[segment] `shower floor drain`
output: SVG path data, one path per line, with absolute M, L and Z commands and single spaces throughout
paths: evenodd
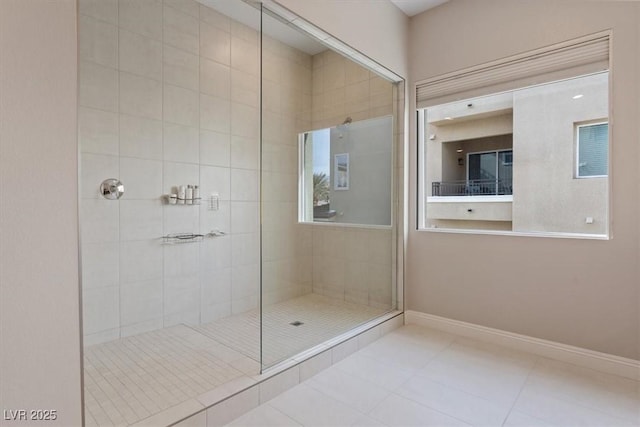
M 293 321 L 295 322 L 291 322 L 290 325 L 295 326 L 300 326 L 304 324 L 303 322 L 299 321 Z

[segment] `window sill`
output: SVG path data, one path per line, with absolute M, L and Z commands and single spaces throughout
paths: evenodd
M 513 202 L 513 195 L 481 195 L 475 196 L 469 195 L 471 196 L 437 196 L 427 197 L 427 203 L 473 203 L 478 202 L 483 203 L 509 202 Z
M 594 240 L 603 240 L 607 241 L 612 239 L 611 235 L 595 234 L 564 233 L 558 232 L 531 232 L 509 231 L 494 230 L 466 229 L 438 228 L 428 228 L 420 227 L 415 231 L 422 232 L 438 233 L 459 234 L 482 235 L 490 235 L 503 236 L 549 238 L 573 239 Z

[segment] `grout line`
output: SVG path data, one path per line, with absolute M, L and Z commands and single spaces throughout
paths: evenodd
M 529 381 L 529 379 L 533 372 L 535 368 L 538 364 L 541 356 L 536 356 L 535 361 L 528 373 L 519 391 L 503 421 L 502 425 L 504 425 L 513 411 L 525 387 Z

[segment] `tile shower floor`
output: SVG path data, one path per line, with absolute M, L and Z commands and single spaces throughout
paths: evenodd
M 395 330 L 366 347 L 298 385 L 231 422 L 228 426 L 471 426 L 592 426 L 607 427 L 640 425 L 640 382 L 549 359 L 416 326 L 410 325 Z M 209 411 L 201 416 L 200 423 L 187 424 L 200 427 L 223 425 L 229 423 Z
M 264 311 L 264 322 L 262 330 L 263 362 L 270 366 L 290 356 L 329 339 L 388 311 L 384 309 L 369 307 L 345 302 L 315 294 L 310 294 L 266 307 Z M 257 309 L 239 316 L 233 316 L 195 328 L 201 333 L 225 345 L 235 349 L 254 360 L 260 360 L 260 324 L 260 314 Z M 297 321 L 302 323 L 297 326 L 290 324 Z
M 133 424 L 187 400 L 203 394 L 239 377 L 257 375 L 260 370 L 260 344 L 259 311 L 254 310 L 196 327 L 179 325 L 87 347 L 84 352 L 85 408 L 86 424 L 105 426 Z M 387 311 L 385 310 L 341 302 L 314 293 L 266 307 L 264 315 L 264 356 L 266 364 L 272 364 L 332 337 Z M 300 326 L 290 325 L 296 321 L 303 322 Z

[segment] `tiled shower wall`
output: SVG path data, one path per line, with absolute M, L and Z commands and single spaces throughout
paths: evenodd
M 312 226 L 313 292 L 341 300 L 375 307 L 392 308 L 394 295 L 393 284 L 395 255 L 393 241 L 394 237 L 392 229 L 363 228 L 355 226 L 329 226 L 323 224 Z M 393 114 L 394 97 L 392 84 L 357 64 L 332 51 L 326 51 L 313 56 L 312 103 L 312 129 L 335 127 L 350 116 L 354 122 Z M 398 195 L 397 190 L 394 194 L 394 202 Z M 393 172 L 398 177 L 398 168 Z
M 311 230 L 298 224 L 298 134 L 311 129 L 311 105 L 312 59 L 310 55 L 300 52 L 265 36 L 263 42 L 263 89 L 262 97 L 263 119 L 262 172 L 263 268 L 262 277 L 263 303 L 267 305 L 312 292 L 312 269 Z
M 79 0 L 80 90 L 79 136 L 81 155 L 81 219 L 83 299 L 85 345 L 181 323 L 196 324 L 256 308 L 259 300 L 259 101 L 259 33 L 191 0 Z M 265 182 L 273 181 L 274 186 L 265 185 L 265 230 L 273 230 L 296 245 L 280 245 L 268 261 L 273 263 L 272 300 L 278 300 L 310 291 L 311 274 L 298 266 L 310 266 L 311 248 L 297 237 L 309 231 L 294 229 L 295 182 L 297 133 L 309 126 L 311 79 L 311 57 L 277 42 L 265 41 L 265 80 L 265 91 L 270 91 L 265 119 Z M 200 206 L 163 204 L 161 197 L 180 184 L 199 184 L 203 200 Z M 208 233 L 216 229 L 228 234 L 191 244 L 163 245 L 161 236 L 175 232 Z M 124 183 L 125 195 L 118 201 L 105 200 L 97 193 L 101 180 L 116 177 Z M 210 210 L 207 198 L 212 192 L 220 195 L 219 210 Z
M 83 291 L 85 344 L 90 344 L 181 323 L 199 324 L 257 307 L 259 299 L 259 113 L 259 33 L 191 0 L 80 0 L 80 97 L 79 134 L 81 154 Z M 391 300 L 392 251 L 391 231 L 297 225 L 297 133 L 340 124 L 347 115 L 357 120 L 391 114 L 391 84 L 329 50 L 312 57 L 265 36 L 263 43 L 263 261 L 264 302 L 268 304 L 312 292 L 367 305 L 388 306 Z M 201 206 L 170 206 L 162 203 L 161 196 L 179 184 L 200 184 L 202 200 Z M 161 235 L 178 232 L 206 233 L 216 229 L 228 234 L 193 244 L 162 245 Z M 99 182 L 112 176 L 123 180 L 126 192 L 120 201 L 107 201 L 98 195 Z M 207 198 L 213 192 L 220 194 L 220 210 L 209 210 Z

